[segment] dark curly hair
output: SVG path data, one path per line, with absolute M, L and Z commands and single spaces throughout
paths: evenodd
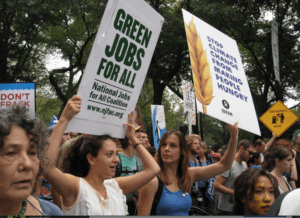
M 20 105 L 14 105 L 11 107 L 0 110 L 0 150 L 4 146 L 4 142 L 3 138 L 8 135 L 9 135 L 13 126 L 18 126 L 25 130 L 28 134 L 33 136 L 31 140 L 37 148 L 37 155 L 40 162 L 39 170 L 38 175 L 42 175 L 46 161 L 45 151 L 49 145 L 48 136 L 48 131 L 41 119 L 35 118 L 31 118 L 28 112 L 30 110 L 24 105 L 18 104 Z
M 179 145 L 181 153 L 179 162 L 177 170 L 177 174 L 179 178 L 178 184 L 179 188 L 183 190 L 183 192 L 190 192 L 191 190 L 192 182 L 188 172 L 189 164 L 188 153 L 188 149 L 186 140 L 184 136 L 180 131 L 174 130 L 169 130 L 165 132 L 160 141 L 158 151 L 157 161 L 161 169 L 160 175 L 160 179 L 162 180 L 165 185 L 167 185 L 171 184 L 171 181 L 164 170 L 164 166 L 163 161 L 161 157 L 161 147 L 164 145 L 165 141 L 169 135 L 174 134 L 179 138 L 180 145 Z
M 94 158 L 95 157 L 97 156 L 99 151 L 103 146 L 104 141 L 109 140 L 109 139 L 115 141 L 115 139 L 108 135 L 97 136 L 91 135 L 87 137 L 81 137 L 73 143 L 68 147 L 65 149 L 67 149 L 65 157 L 62 163 L 61 169 L 64 173 L 68 173 L 78 177 L 84 177 L 88 174 L 90 167 L 89 163 L 87 159 L 87 154 L 91 154 Z
M 278 183 L 277 179 L 271 174 L 263 170 L 255 168 L 251 168 L 241 173 L 236 179 L 234 183 L 234 211 L 235 215 L 244 215 L 244 203 L 242 203 L 242 199 L 246 198 L 250 200 L 251 199 L 253 198 L 255 191 L 255 185 L 257 180 L 260 176 L 264 176 L 268 178 L 271 182 L 274 188 L 274 193 L 275 199 L 279 196 Z

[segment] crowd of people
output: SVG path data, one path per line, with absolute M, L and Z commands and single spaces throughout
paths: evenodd
M 185 135 L 181 131 L 169 130 L 162 136 L 157 151 L 149 142 L 147 132 L 139 126 L 135 127 L 133 112 L 128 115 L 128 123 L 124 124 L 126 131 L 125 139 L 116 139 L 108 135 L 96 135 L 80 134 L 66 131 L 67 124 L 81 109 L 81 100 L 79 96 L 74 96 L 68 102 L 57 124 L 47 129 L 40 119 L 30 117 L 24 105 L 17 105 L 0 111 L 0 214 L 20 216 L 25 215 L 45 215 L 49 216 L 68 215 L 193 215 L 300 215 L 300 206 L 298 202 L 300 162 L 300 129 L 294 132 L 292 142 L 282 139 L 276 140 L 275 132 L 267 143 L 260 139 L 253 142 L 247 139 L 238 140 L 238 122 L 233 125 L 227 124 L 231 138 L 226 146 L 215 145 L 209 146 L 196 134 Z

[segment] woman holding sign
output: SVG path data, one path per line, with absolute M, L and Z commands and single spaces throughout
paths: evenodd
M 228 148 L 220 162 L 204 167 L 189 167 L 189 162 L 187 148 L 187 144 L 184 136 L 181 132 L 174 130 L 169 130 L 163 135 L 159 145 L 157 161 L 161 169 L 159 176 L 153 179 L 141 189 L 138 204 L 138 215 L 188 215 L 192 203 L 190 193 L 192 184 L 197 181 L 205 180 L 215 176 L 231 168 L 234 158 L 236 150 L 238 138 L 238 134 L 237 121 L 234 126 L 227 124 L 231 137 Z
M 60 144 L 60 140 L 68 123 L 80 110 L 81 100 L 79 96 L 73 96 L 68 102 L 50 138 L 50 147 L 47 154 L 51 160 L 45 172 L 45 177 L 62 197 L 62 209 L 65 215 L 126 215 L 127 213 L 125 194 L 131 193 L 143 186 L 152 179 L 159 172 L 160 168 L 153 158 L 135 136 L 133 113 L 129 114 L 129 123 L 125 124 L 128 128 L 126 134 L 131 142 L 131 146 L 135 148 L 142 160 L 144 167 L 144 171 L 131 176 L 112 179 L 115 173 L 118 160 L 117 155 L 117 147 L 115 142 L 109 135 L 97 136 L 89 136 L 78 140 L 72 148 L 73 161 L 77 166 L 73 167 L 74 171 L 69 174 L 61 172 L 55 165 L 56 160 Z

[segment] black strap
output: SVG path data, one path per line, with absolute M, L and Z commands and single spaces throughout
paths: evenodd
M 161 179 L 157 176 L 158 180 L 158 189 L 154 197 L 154 198 L 152 206 L 150 215 L 156 215 L 156 209 L 162 195 L 163 189 L 164 184 L 163 183 Z
M 127 170 L 127 168 L 124 169 L 126 170 L 123 170 L 121 157 L 120 157 L 119 153 L 117 153 L 119 160 L 119 162 L 117 164 L 115 175 L 114 177 L 117 178 L 115 177 L 120 177 L 120 176 L 122 173 L 127 174 L 133 173 L 134 174 L 138 172 L 138 164 L 135 158 L 134 159 L 136 162 L 137 169 L 135 170 Z

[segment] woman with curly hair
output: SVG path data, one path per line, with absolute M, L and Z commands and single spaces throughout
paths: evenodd
M 231 168 L 236 150 L 238 137 L 238 132 L 237 123 L 234 126 L 227 124 L 231 137 L 227 151 L 224 155 L 220 162 L 204 167 L 189 167 L 189 162 L 186 139 L 180 131 L 172 130 L 167 131 L 162 137 L 159 145 L 157 159 L 158 163 L 161 168 L 159 175 L 141 189 L 138 204 L 138 215 L 188 215 L 192 202 L 190 194 L 192 185 L 194 182 L 208 179 L 225 171 Z M 162 197 L 157 199 L 158 194 Z
M 282 146 L 278 146 L 269 150 L 265 155 L 265 160 L 262 166 L 262 168 L 268 171 L 273 175 L 274 175 L 278 182 L 278 186 L 280 193 L 281 194 L 287 191 L 292 190 L 292 188 L 288 182 L 286 176 L 285 178 L 284 173 L 289 172 L 291 169 L 293 165 L 293 160 L 295 156 L 291 149 Z
M 49 143 L 47 142 L 48 132 L 45 126 L 41 120 L 36 118 L 31 118 L 28 113 L 28 109 L 23 105 L 15 105 L 10 108 L 0 110 L 0 214 L 3 215 L 27 216 L 36 215 L 47 215 L 49 216 L 62 215 L 62 212 L 53 204 L 41 199 L 35 197 L 31 195 L 38 174 L 43 172 L 45 164 L 45 150 Z
M 159 172 L 160 168 L 153 158 L 136 137 L 134 125 L 133 112 L 129 115 L 129 123 L 124 124 L 127 128 L 126 136 L 130 139 L 130 146 L 134 147 L 140 156 L 144 166 L 144 171 L 125 177 L 111 178 L 115 175 L 118 159 L 117 154 L 118 150 L 114 139 L 107 135 L 82 137 L 74 144 L 64 164 L 64 169 L 67 173 L 60 171 L 55 165 L 60 145 L 60 140 L 67 125 L 74 115 L 80 111 L 81 104 L 81 100 L 79 96 L 73 96 L 68 102 L 50 138 L 50 146 L 47 152 L 50 161 L 45 172 L 45 177 L 61 196 L 62 202 L 62 210 L 65 215 L 126 215 L 127 213 L 125 194 L 131 193 L 144 185 L 152 179 Z
M 258 215 L 263 216 L 268 210 L 274 202 L 279 195 L 278 184 L 276 178 L 264 170 L 253 168 L 245 171 L 240 174 L 236 179 L 234 183 L 234 209 L 235 215 Z

